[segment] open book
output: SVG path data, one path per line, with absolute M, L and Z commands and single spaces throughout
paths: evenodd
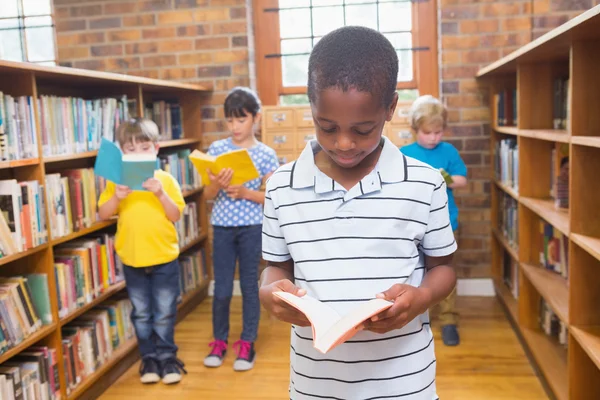
M 141 191 L 145 190 L 141 185 L 148 179 L 154 177 L 154 173 L 157 168 L 157 159 L 155 154 L 123 154 L 119 147 L 115 143 L 103 138 L 95 162 L 94 172 L 97 176 L 101 176 L 116 184 L 126 186 L 133 190 Z
M 234 172 L 230 185 L 240 185 L 249 181 L 260 177 L 259 173 L 250 156 L 247 149 L 239 149 L 222 154 L 218 156 L 212 156 L 195 149 L 189 156 L 191 161 L 200 174 L 204 185 L 210 184 L 207 168 L 216 176 L 222 169 L 231 168 Z
M 287 292 L 280 291 L 272 293 L 303 313 L 311 323 L 313 334 L 313 347 L 324 354 L 354 336 L 358 331 L 362 329 L 362 323 L 370 318 L 392 306 L 394 303 L 383 299 L 373 299 L 367 302 L 362 303 L 348 314 L 341 316 L 332 308 L 316 299 L 307 295 L 299 297 Z

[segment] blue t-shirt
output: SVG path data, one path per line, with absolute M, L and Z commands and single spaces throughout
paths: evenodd
M 440 142 L 434 149 L 427 149 L 414 142 L 414 143 L 404 146 L 400 150 L 404 155 L 414 158 L 431 166 L 437 169 L 443 168 L 446 172 L 452 176 L 467 176 L 467 168 L 460 156 L 459 152 L 452 144 L 445 142 Z M 448 202 L 448 206 L 452 228 L 455 231 L 458 227 L 458 211 L 453 194 L 453 189 L 447 188 Z
M 232 227 L 254 225 L 262 225 L 263 209 L 261 204 L 251 201 L 243 199 L 233 199 L 228 196 L 224 190 L 220 190 L 215 200 L 211 217 L 211 224 L 218 226 Z M 252 190 L 259 190 L 264 176 L 276 170 L 280 166 L 275 150 L 260 142 L 247 150 L 259 173 L 260 177 L 244 184 L 245 187 Z M 234 144 L 231 138 L 227 138 L 212 143 L 207 151 L 209 155 L 217 156 L 224 153 L 240 149 L 240 147 Z

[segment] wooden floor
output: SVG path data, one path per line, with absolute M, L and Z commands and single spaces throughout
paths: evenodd
M 155 399 L 173 400 L 186 399 L 219 400 L 286 399 L 289 374 L 289 326 L 263 316 L 256 346 L 257 362 L 254 370 L 243 373 L 235 373 L 232 368 L 234 353 L 229 354 L 223 366 L 218 369 L 207 369 L 201 363 L 208 350 L 208 344 L 211 339 L 211 322 L 210 299 L 208 299 L 176 327 L 176 342 L 180 348 L 179 356 L 185 362 L 188 373 L 179 385 L 167 386 L 161 384 L 146 386 L 139 383 L 138 362 L 121 379 L 101 396 L 100 400 Z M 535 400 L 548 398 L 529 363 L 500 306 L 495 298 L 481 298 L 467 297 L 459 298 L 458 305 L 461 316 L 462 345 L 454 348 L 445 347 L 440 341 L 439 332 L 434 324 L 438 370 L 437 380 L 438 394 L 442 400 L 516 400 L 520 399 Z M 233 300 L 231 343 L 237 339 L 241 330 L 241 303 L 239 297 Z

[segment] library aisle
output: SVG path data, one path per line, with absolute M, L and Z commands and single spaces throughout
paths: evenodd
M 122 377 L 101 396 L 99 400 L 159 399 L 250 400 L 286 399 L 289 374 L 289 326 L 271 319 L 263 312 L 257 345 L 257 359 L 255 369 L 245 373 L 234 373 L 232 366 L 235 355 L 231 352 L 220 369 L 206 369 L 201 362 L 209 349 L 208 344 L 211 339 L 211 303 L 209 298 L 203 302 L 176 327 L 176 342 L 180 347 L 179 357 L 185 362 L 188 373 L 177 386 L 168 386 L 161 384 L 146 386 L 139 383 L 138 363 L 134 364 Z M 442 400 L 540 400 L 548 398 L 496 298 L 458 297 L 458 309 L 461 314 L 462 342 L 460 346 L 451 348 L 443 346 L 437 330 L 435 339 L 438 367 L 438 394 Z M 231 327 L 233 341 L 241 330 L 241 297 L 235 297 L 232 302 Z

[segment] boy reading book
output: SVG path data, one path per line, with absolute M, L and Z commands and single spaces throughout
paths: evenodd
M 224 111 L 231 137 L 211 143 L 207 154 L 218 159 L 227 157 L 233 152 L 246 151 L 259 174 L 252 180 L 239 179 L 240 173 L 251 168 L 237 169 L 225 168 L 216 173 L 209 169 L 207 173 L 210 183 L 205 189 L 206 198 L 210 200 L 214 199 L 211 221 L 213 228 L 213 259 L 215 284 L 213 302 L 213 331 L 214 339 L 210 344 L 211 350 L 204 360 L 204 365 L 208 367 L 218 367 L 222 365 L 228 347 L 230 304 L 232 296 L 234 276 L 237 261 L 239 265 L 239 272 L 243 303 L 243 329 L 240 339 L 232 345 L 237 354 L 233 367 L 235 371 L 246 371 L 253 368 L 255 361 L 254 343 L 257 337 L 260 309 L 257 281 L 260 257 L 264 194 L 262 187 L 265 181 L 279 165 L 275 151 L 255 138 L 255 128 L 260 120 L 260 102 L 256 94 L 248 88 L 237 87 L 230 92 L 224 101 Z
M 163 170 L 156 170 L 153 178 L 146 180 L 142 186 L 147 191 L 133 191 L 129 188 L 109 181 L 98 202 L 100 218 L 105 219 L 118 215 L 115 249 L 123 264 L 127 291 L 133 307 L 131 318 L 134 326 L 142 361 L 140 371 L 141 383 L 155 383 L 162 379 L 165 384 L 180 382 L 184 364 L 176 357 L 178 348 L 174 342 L 174 330 L 177 307 L 177 299 L 180 293 L 178 256 L 179 252 L 178 238 L 174 223 L 180 219 L 185 203 L 178 183 L 173 176 Z M 117 138 L 124 154 L 158 154 L 159 129 L 154 122 L 144 119 L 137 119 L 122 123 L 117 129 Z
M 443 104 L 437 99 L 429 95 L 418 97 L 411 107 L 410 118 L 411 128 L 416 139 L 414 143 L 401 147 L 401 153 L 414 158 L 440 170 L 446 182 L 447 187 L 448 207 L 452 229 L 456 236 L 458 225 L 458 208 L 454 199 L 453 190 L 467 185 L 467 169 L 458 151 L 452 144 L 442 141 L 444 131 L 447 127 L 447 112 Z M 460 341 L 458 330 L 458 314 L 456 308 L 456 289 L 451 294 L 439 304 L 439 320 L 441 325 L 443 343 L 448 346 L 457 346 Z
M 391 120 L 397 103 L 398 58 L 393 45 L 379 32 L 365 27 L 344 27 L 327 34 L 315 45 L 309 58 L 308 93 L 316 129 L 316 140 L 309 142 L 297 161 L 280 167 L 267 182 L 263 229 L 263 257 L 269 262 L 261 278 L 260 298 L 263 305 L 275 318 L 292 323 L 290 399 L 436 399 L 436 360 L 427 310 L 451 293 L 456 281 L 454 270 L 449 264 L 457 247 L 450 227 L 445 183 L 439 171 L 401 153 L 382 133 L 385 122 Z M 394 302 L 392 306 L 363 322 L 356 334 L 324 355 L 314 348 L 311 324 L 305 315 L 274 294 L 280 290 L 301 297 L 307 294 L 332 308 L 340 316 L 348 315 L 363 303 L 379 298 Z

